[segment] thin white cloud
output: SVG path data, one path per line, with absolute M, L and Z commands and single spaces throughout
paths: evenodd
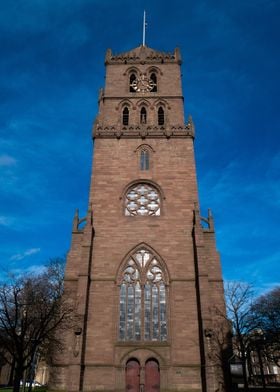
M 12 225 L 13 223 L 13 219 L 10 218 L 6 216 L 0 216 L 0 226 L 2 226 L 7 227 Z
M 46 266 L 42 265 L 32 265 L 27 268 L 26 272 L 36 275 L 38 275 L 42 273 L 46 270 Z
M 280 189 L 277 181 L 280 165 L 280 153 L 270 157 L 266 155 L 259 157 L 252 161 L 250 167 L 246 167 L 245 163 L 234 160 L 230 161 L 226 167 L 222 170 L 208 170 L 206 174 L 202 175 L 199 182 L 201 190 L 205 192 L 207 202 L 212 206 L 213 210 L 217 206 L 224 206 L 228 208 L 229 202 L 233 204 L 238 200 L 239 204 L 239 212 L 242 207 L 239 201 L 243 200 L 246 207 L 249 201 L 263 205 L 272 206 L 275 208 L 280 206 Z M 266 167 L 266 174 L 262 177 L 255 177 L 254 170 L 262 167 Z M 239 175 L 244 172 L 244 176 Z
M 40 252 L 42 250 L 39 248 L 31 248 L 21 253 L 18 253 L 12 256 L 11 256 L 10 260 L 14 261 L 18 261 L 23 259 Z
M 34 264 L 35 265 L 30 265 L 29 267 L 23 268 L 14 268 L 7 272 L 8 271 L 1 271 L 0 269 L 0 279 L 5 279 L 9 276 L 16 277 L 14 276 L 20 277 L 18 276 L 23 276 L 27 274 L 30 275 L 30 274 L 35 275 L 39 275 L 45 272 L 46 271 L 46 267 L 47 266 Z
M 5 167 L 3 166 L 7 167 L 14 166 L 16 163 L 17 162 L 16 159 L 9 155 L 2 154 L 1 156 L 0 154 L 0 167 Z

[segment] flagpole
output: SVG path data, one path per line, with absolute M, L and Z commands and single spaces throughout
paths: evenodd
M 145 37 L 146 23 L 146 13 L 144 9 L 143 25 L 143 46 L 145 46 Z

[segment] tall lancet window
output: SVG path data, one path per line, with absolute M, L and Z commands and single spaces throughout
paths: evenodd
M 126 107 L 123 109 L 122 118 L 123 125 L 127 126 L 128 124 L 129 126 L 129 111 L 128 107 Z
M 142 149 L 140 153 L 140 170 L 149 170 L 149 151 L 145 149 Z
M 146 124 L 147 122 L 147 112 L 145 107 L 142 107 L 140 113 L 140 123 L 142 124 Z
M 164 125 L 165 121 L 164 111 L 162 107 L 159 107 L 158 112 L 158 125 Z
M 157 77 L 155 73 L 153 73 L 150 75 L 150 79 L 152 82 L 152 86 L 153 86 L 151 90 L 151 92 L 157 92 Z
M 129 91 L 135 93 L 136 91 L 136 89 L 134 87 L 137 79 L 135 74 L 133 72 L 130 76 L 129 81 L 130 85 L 129 86 Z
M 143 247 L 138 250 L 130 256 L 122 272 L 122 278 L 120 286 L 120 305 L 119 328 L 119 339 L 123 341 L 137 341 L 141 340 L 152 341 L 163 341 L 167 340 L 166 284 L 163 269 L 157 257 L 150 251 Z

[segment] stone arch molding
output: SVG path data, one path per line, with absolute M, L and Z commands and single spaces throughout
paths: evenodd
M 155 152 L 154 148 L 151 145 L 144 143 L 140 144 L 134 151 L 135 152 L 139 151 L 143 149 L 146 149 L 153 153 L 155 153 Z
M 158 191 L 162 200 L 165 200 L 166 198 L 164 193 L 161 187 L 155 182 L 151 180 L 147 179 L 136 179 L 138 180 L 134 180 L 129 183 L 124 187 L 122 192 L 119 198 L 121 200 L 123 200 L 127 192 L 131 187 L 140 183 L 146 183 L 156 188 Z M 138 149 L 137 147 L 136 151 Z M 139 147 L 141 147 L 140 145 Z
M 146 99 L 142 98 L 141 99 L 137 101 L 136 105 L 138 108 L 145 107 L 147 109 L 151 107 L 152 106 L 151 102 Z
M 151 66 L 146 69 L 146 73 L 150 74 L 154 72 L 155 73 L 159 75 L 163 75 L 163 73 L 160 68 L 154 65 Z
M 140 364 L 140 366 L 144 367 L 148 359 L 156 359 L 158 362 L 160 367 L 162 367 L 166 365 L 166 361 L 164 357 L 159 354 L 155 349 L 133 348 L 132 349 L 128 349 L 126 353 L 120 358 L 120 366 L 125 367 L 128 360 L 132 359 L 136 359 Z
M 169 286 L 168 285 L 170 280 L 169 277 L 169 272 L 167 266 L 165 262 L 159 254 L 150 246 L 144 242 L 142 242 L 130 250 L 124 257 L 116 273 L 116 281 L 119 285 L 122 279 L 122 275 L 124 270 L 127 265 L 127 262 L 131 256 L 141 249 L 144 249 L 151 253 L 157 260 L 161 267 L 164 274 L 164 277 L 165 285 Z
M 125 106 L 129 106 L 128 107 L 133 109 L 134 111 L 136 108 L 136 107 L 130 99 L 126 98 L 122 100 L 121 100 L 115 108 L 118 112 L 119 109 L 123 109 Z
M 139 68 L 135 66 L 130 66 L 132 67 L 128 67 L 124 73 L 123 75 L 125 76 L 132 73 L 139 74 L 140 74 L 140 70 Z
M 168 101 L 162 98 L 159 98 L 155 100 L 153 104 L 153 107 L 157 109 L 161 106 L 164 108 L 167 108 L 169 111 L 171 108 L 168 102 Z

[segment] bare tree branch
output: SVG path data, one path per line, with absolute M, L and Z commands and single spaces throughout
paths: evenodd
M 61 330 L 72 327 L 76 322 L 74 310 L 74 305 L 69 302 L 63 294 L 63 263 L 58 259 L 52 261 L 43 272 L 37 275 L 22 276 L 18 278 L 12 277 L 8 282 L 4 282 L 0 287 L 0 345 L 3 349 L 2 354 L 7 361 L 15 363 L 15 369 L 14 392 L 18 392 L 23 374 L 26 369 L 30 369 L 34 361 L 35 354 L 39 352 L 46 357 L 50 358 L 53 344 L 59 348 L 59 342 L 56 336 L 55 332 L 58 328 Z

